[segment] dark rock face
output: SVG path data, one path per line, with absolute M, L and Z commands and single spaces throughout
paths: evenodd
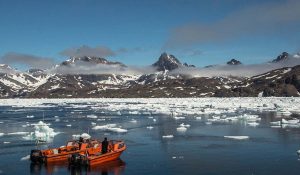
M 156 62 L 151 66 L 157 67 L 157 69 L 158 71 L 173 70 L 178 68 L 183 65 L 182 64 L 176 57 L 172 55 L 168 55 L 167 53 L 162 53 L 157 62 Z
M 227 62 L 227 65 L 238 65 L 243 64 L 241 62 L 235 59 L 231 59 L 231 60 Z
M 61 65 L 66 66 L 67 66 L 78 63 L 79 62 L 84 62 L 94 64 L 102 64 L 111 65 L 115 65 L 126 66 L 122 63 L 118 62 L 113 62 L 109 61 L 104 58 L 96 57 L 92 57 L 85 56 L 81 57 L 72 57 L 68 60 L 61 63 Z
M 287 52 L 283 52 L 283 53 L 279 55 L 276 59 L 272 60 L 273 63 L 275 63 L 283 61 L 288 59 L 289 55 Z

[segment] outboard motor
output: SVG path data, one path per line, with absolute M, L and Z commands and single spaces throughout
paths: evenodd
M 43 156 L 41 150 L 31 150 L 30 159 L 33 163 L 40 163 L 44 162 Z
M 82 155 L 78 153 L 76 153 L 72 154 L 69 158 L 69 164 L 71 165 L 78 166 L 83 165 L 87 165 L 87 159 L 85 155 Z

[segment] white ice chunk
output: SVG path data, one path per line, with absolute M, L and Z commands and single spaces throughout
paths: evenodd
M 137 120 L 133 119 L 129 122 L 133 123 L 137 123 Z
M 174 136 L 172 135 L 166 135 L 162 136 L 162 138 L 174 138 Z
M 87 115 L 87 118 L 96 119 L 97 119 L 97 116 L 95 115 Z
M 271 125 L 281 125 L 281 121 L 273 121 L 275 122 L 270 122 Z
M 77 135 L 72 135 L 73 139 L 78 140 L 80 137 L 84 139 L 89 139 L 92 137 L 90 135 L 86 133 L 83 133 L 80 135 L 81 134 Z
M 150 130 L 154 129 L 153 128 L 152 126 L 147 126 L 146 128 Z
M 33 132 L 31 132 L 27 135 L 23 137 L 23 139 L 28 140 L 35 140 L 39 141 L 48 142 L 52 141 L 55 135 L 60 134 L 56 132 L 53 131 L 55 130 L 49 127 L 50 124 L 47 124 L 42 121 L 40 121 L 36 124 L 32 124 L 34 127 L 35 131 Z
M 116 124 L 109 124 L 100 126 L 95 126 L 91 129 L 97 130 L 101 130 L 114 132 L 123 133 L 127 132 L 128 130 L 120 128 L 118 128 L 117 129 Z
M 190 126 L 191 125 L 187 124 L 182 123 L 178 126 L 183 127 L 189 128 Z
M 4 133 L 0 133 L 0 137 L 4 135 Z
M 34 116 L 33 115 L 29 115 L 29 116 L 26 117 L 28 118 L 34 118 Z
M 181 126 L 177 128 L 177 131 L 180 132 L 186 132 L 187 130 L 187 128 L 182 126 Z
M 91 122 L 91 125 L 94 126 L 97 124 L 95 122 Z
M 249 136 L 224 136 L 224 138 L 234 139 L 239 140 L 249 139 Z
M 28 160 L 30 159 L 30 155 L 28 155 L 23 157 L 19 160 L 23 161 Z
M 106 124 L 108 125 L 95 126 L 91 129 L 98 130 L 105 130 L 112 127 L 116 127 L 116 124 Z
M 255 122 L 250 122 L 246 124 L 253 127 L 255 127 L 259 125 L 259 123 Z
M 282 121 L 282 124 L 295 124 L 299 123 L 299 119 L 295 119 L 289 120 L 282 119 L 281 123 Z
M 12 143 L 10 142 L 5 141 L 2 143 L 7 144 Z
M 14 132 L 10 133 L 7 133 L 7 135 L 25 135 L 29 133 L 30 132 Z
M 175 117 L 177 116 L 173 117 L 175 120 L 181 120 L 186 118 L 184 117 Z
M 68 127 L 69 127 L 73 126 L 70 124 L 65 125 Z

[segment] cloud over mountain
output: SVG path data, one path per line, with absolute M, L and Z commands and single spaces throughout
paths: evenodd
M 48 68 L 54 65 L 55 63 L 54 59 L 50 58 L 37 56 L 28 54 L 18 53 L 14 52 L 10 52 L 1 57 L 1 62 L 7 64 L 24 64 L 24 65 L 29 67 L 30 68 L 42 68 L 40 69 Z

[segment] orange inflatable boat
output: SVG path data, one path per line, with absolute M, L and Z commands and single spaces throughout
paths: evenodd
M 72 165 L 94 165 L 99 164 L 110 161 L 117 160 L 120 156 L 125 149 L 126 151 L 126 146 L 124 142 L 119 140 L 110 140 L 108 146 L 108 151 L 109 152 L 102 154 L 100 149 L 98 152 L 88 150 L 87 149 L 85 153 L 75 153 L 70 156 L 69 160 L 69 164 Z M 99 150 L 100 148 L 101 144 L 100 146 L 99 144 Z
M 83 139 L 81 140 L 71 141 L 67 142 L 67 145 L 59 148 L 55 148 L 43 150 L 31 150 L 30 159 L 33 163 L 50 163 L 60 161 L 67 161 L 70 155 L 77 153 L 84 153 L 87 151 L 95 154 L 96 153 L 100 151 L 100 148 L 101 142 L 100 142 L 96 140 L 87 139 Z

